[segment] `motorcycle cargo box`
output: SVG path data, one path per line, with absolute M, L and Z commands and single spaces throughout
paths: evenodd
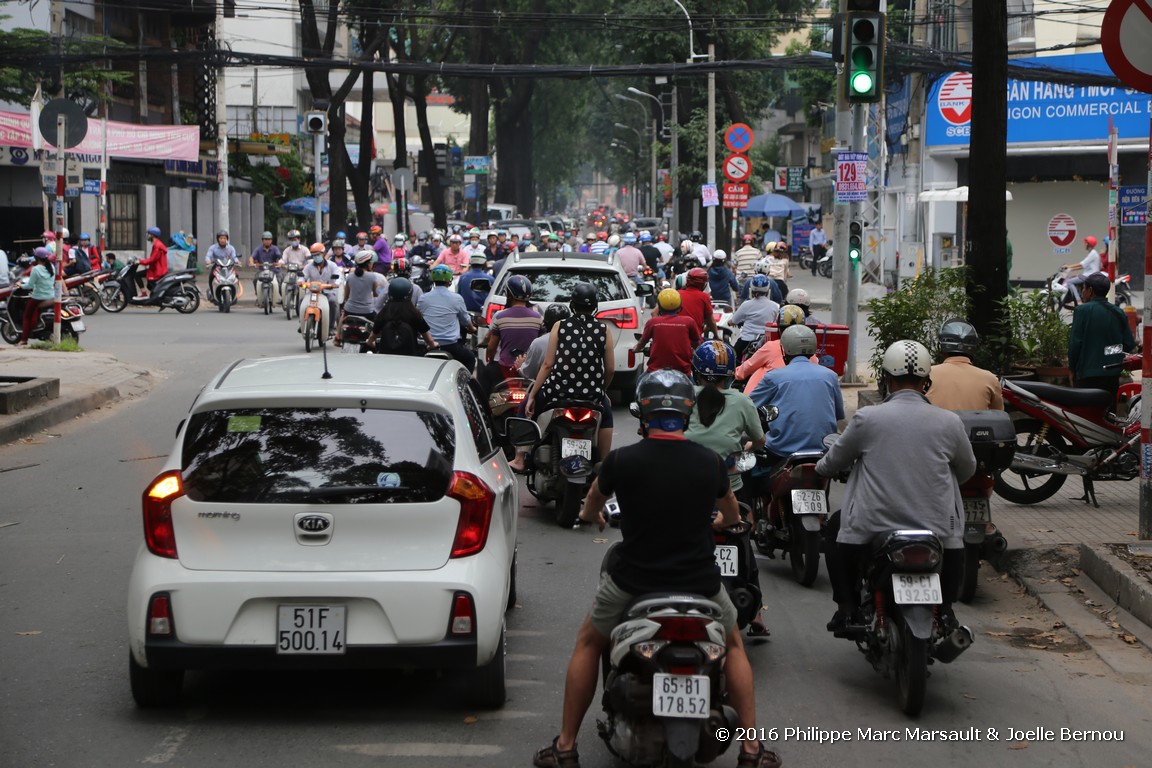
M 995 472 L 1004 470 L 1010 467 L 1016 448 L 1016 439 L 1014 423 L 1007 412 L 995 410 L 977 410 L 973 411 L 956 411 L 957 415 L 961 418 L 966 433 L 972 445 L 975 456 L 982 468 Z

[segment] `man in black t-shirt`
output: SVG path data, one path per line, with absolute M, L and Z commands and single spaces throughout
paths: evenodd
M 739 717 L 741 727 L 756 731 L 756 717 L 752 672 L 736 624 L 736 610 L 722 586 L 714 558 L 713 528 L 723 528 L 740 521 L 737 502 L 730 488 L 726 469 L 718 454 L 683 437 L 696 398 L 692 382 L 680 371 L 661 369 L 643 377 L 636 390 L 644 439 L 639 443 L 610 452 L 587 494 L 580 518 L 605 528 L 604 503 L 614 493 L 620 506 L 622 540 L 616 561 L 602 577 L 592 609 L 581 627 L 567 671 L 561 731 L 551 744 L 536 752 L 533 763 L 539 768 L 577 766 L 576 735 L 596 691 L 600 658 L 609 645 L 611 632 L 634 597 L 650 592 L 681 591 L 708 596 L 722 609 L 727 649 L 724 665 L 730 702 Z M 757 741 L 744 741 L 738 761 L 739 768 L 779 768 L 779 758 Z M 674 483 L 661 485 L 634 482 L 635 477 L 658 477 L 670 465 L 678 468 Z

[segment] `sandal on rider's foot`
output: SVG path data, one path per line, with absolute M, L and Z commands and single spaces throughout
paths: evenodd
M 770 636 L 770 631 L 762 622 L 754 621 L 749 624 L 747 628 L 746 633 L 749 638 L 764 638 Z
M 753 753 L 745 751 L 741 751 L 738 758 L 737 768 L 781 768 L 782 762 L 776 752 L 767 750 L 761 743 L 757 752 Z
M 537 751 L 534 756 L 533 762 L 536 768 L 580 768 L 578 753 L 575 744 L 571 750 L 561 751 L 557 746 L 559 736 L 556 736 L 551 744 Z

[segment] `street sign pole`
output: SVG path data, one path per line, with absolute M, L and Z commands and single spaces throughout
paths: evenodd
M 853 259 L 849 257 L 847 237 L 837 250 L 839 255 L 834 260 L 843 262 L 847 270 L 846 301 L 846 324 L 848 328 L 848 345 L 845 369 L 842 379 L 844 383 L 853 384 L 858 382 L 856 346 L 859 335 L 858 328 L 859 324 L 858 299 L 860 277 L 859 266 L 862 259 Z M 865 104 L 852 104 L 852 152 L 866 152 L 865 137 Z M 860 202 L 854 202 L 849 205 L 849 222 L 858 220 L 861 207 Z
M 1146 407 L 1141 409 L 1140 452 L 1141 462 L 1141 478 L 1138 533 L 1140 540 L 1146 542 L 1152 539 L 1152 409 Z M 1149 402 L 1148 398 L 1152 397 L 1152 355 L 1149 351 L 1149 346 L 1152 342 L 1152 304 L 1145 299 L 1143 311 L 1142 342 L 1143 357 L 1141 390 L 1142 402 Z M 1148 169 L 1146 200 L 1145 249 L 1144 267 L 1145 277 L 1145 290 L 1152 286 L 1152 120 L 1150 120 Z
M 56 153 L 57 159 L 57 172 L 55 208 L 55 223 L 54 230 L 57 234 L 56 246 L 54 302 L 53 343 L 58 345 L 61 341 L 62 299 L 64 287 L 63 273 L 64 265 L 64 244 L 63 231 L 65 227 L 66 198 L 64 194 L 66 167 L 65 147 L 66 143 L 66 117 L 61 112 L 57 117 Z

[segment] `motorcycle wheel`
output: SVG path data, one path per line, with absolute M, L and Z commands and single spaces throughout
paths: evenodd
M 561 528 L 570 529 L 575 526 L 582 502 L 582 497 L 579 491 L 579 487 L 574 483 L 566 482 L 565 490 L 561 499 L 557 502 L 558 524 Z
M 232 302 L 231 296 L 224 295 L 221 299 L 218 304 L 219 311 L 225 313 L 229 313 Z
M 265 290 L 262 293 L 262 299 L 261 303 L 265 315 L 270 315 L 272 311 L 271 291 Z
M 80 307 L 82 312 L 86 316 L 91 315 L 98 311 L 101 307 L 99 293 L 89 285 L 85 284 L 77 288 L 73 296 Z
M 184 314 L 190 314 L 196 311 L 200 304 L 201 299 L 199 291 L 193 287 L 185 285 L 182 289 L 182 293 L 186 300 L 186 305 L 176 307 L 177 312 Z
M 812 586 L 818 574 L 819 565 L 820 531 L 807 531 L 799 517 L 793 516 L 791 526 L 789 548 L 789 559 L 792 572 L 795 581 L 803 586 Z
M 15 327 L 14 324 L 7 322 L 2 322 L 0 325 L 0 334 L 6 343 L 14 345 L 20 341 L 20 330 Z
M 811 270 L 814 254 L 802 253 L 799 258 L 799 262 L 801 270 Z
M 304 334 L 305 353 L 310 353 L 312 346 L 313 340 L 316 335 L 316 321 L 314 317 L 310 317 L 305 324 Z
M 128 303 L 128 297 L 120 285 L 110 287 L 106 287 L 100 291 L 98 298 L 101 305 L 104 310 L 111 313 L 117 313 L 123 311 Z
M 830 261 L 829 262 L 825 262 L 818 265 L 818 273 L 823 277 L 827 278 L 831 277 L 832 269 L 832 265 Z
M 994 484 L 995 492 L 1007 501 L 1019 504 L 1035 504 L 1050 498 L 1059 490 L 1067 479 L 1066 475 L 1057 474 L 1041 475 L 1036 473 L 1020 472 L 1008 469 L 997 475 Z M 1027 418 L 1016 420 L 1015 425 L 1017 440 L 1016 452 L 1036 456 L 1053 457 L 1059 454 L 1067 453 L 1069 446 L 1061 435 L 1052 430 L 1048 431 L 1044 443 L 1037 443 L 1036 436 L 1041 430 L 1042 426 L 1038 420 Z M 1037 481 L 1043 477 L 1042 483 Z
M 294 290 L 289 293 L 285 294 L 283 298 L 284 302 L 284 309 L 288 320 L 292 320 L 293 308 L 294 310 L 296 299 L 296 294 Z
M 922 710 L 926 691 L 928 652 L 928 645 L 926 640 L 914 637 L 909 629 L 901 622 L 900 626 L 901 640 L 897 649 L 896 676 L 901 706 L 904 713 L 910 716 L 917 716 Z
M 964 549 L 963 568 L 958 597 L 961 602 L 968 603 L 974 598 L 977 587 L 978 574 L 980 565 L 980 547 L 966 544 Z

